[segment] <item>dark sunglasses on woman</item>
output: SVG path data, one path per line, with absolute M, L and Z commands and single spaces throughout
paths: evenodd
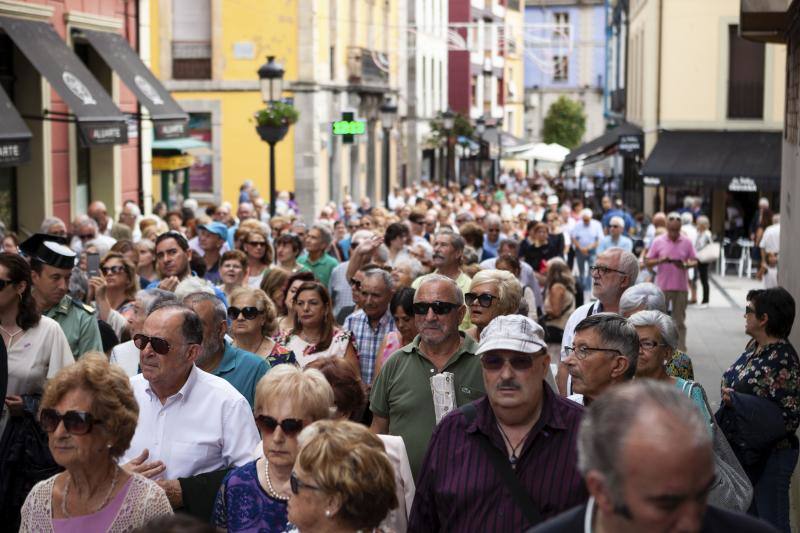
M 107 267 L 101 267 L 100 269 L 102 273 L 106 276 L 110 274 L 114 274 L 121 273 L 125 271 L 125 267 L 120 265 L 113 265 L 115 266 Z
M 75 435 L 83 435 L 91 432 L 93 425 L 103 423 L 99 420 L 96 420 L 90 413 L 71 410 L 61 414 L 54 409 L 48 408 L 42 409 L 39 415 L 39 421 L 40 425 L 45 432 L 50 433 L 55 432 L 60 423 L 63 421 L 65 429 L 68 433 Z
M 468 306 L 471 306 L 476 300 L 481 307 L 485 308 L 489 308 L 492 304 L 493 300 L 499 297 L 486 293 L 484 293 L 479 295 L 475 293 L 469 293 L 465 294 L 465 301 Z
M 233 306 L 228 308 L 227 312 L 229 319 L 236 320 L 241 313 L 246 320 L 252 320 L 259 316 L 260 312 L 256 306 L 250 306 L 241 308 Z
M 140 350 L 144 350 L 149 343 L 156 354 L 165 355 L 169 352 L 171 347 L 168 341 L 164 339 L 156 337 L 152 337 L 142 334 L 136 334 L 133 338 L 134 345 Z
M 436 315 L 444 315 L 448 314 L 461 305 L 449 302 L 436 301 L 432 302 L 419 302 L 413 303 L 412 308 L 415 315 L 427 315 L 431 308 Z
M 262 432 L 270 434 L 274 432 L 277 427 L 280 426 L 283 432 L 289 437 L 295 437 L 303 428 L 303 421 L 299 419 L 287 418 L 279 421 L 273 417 L 266 415 L 260 415 L 255 417 L 255 420 L 258 427 Z

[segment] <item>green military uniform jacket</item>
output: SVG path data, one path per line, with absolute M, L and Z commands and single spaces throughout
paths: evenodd
M 67 338 L 74 357 L 77 358 L 90 351 L 102 352 L 102 346 L 99 328 L 95 314 L 95 310 L 91 307 L 66 295 L 58 304 L 46 311 L 44 315 L 55 320 L 59 323 Z

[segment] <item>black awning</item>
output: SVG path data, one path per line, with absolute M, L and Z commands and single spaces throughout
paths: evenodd
M 568 168 L 574 166 L 578 159 L 588 162 L 604 157 L 607 151 L 617 145 L 620 141 L 620 137 L 624 136 L 630 140 L 635 136 L 641 139 L 643 135 L 642 129 L 635 125 L 630 123 L 625 122 L 620 125 L 610 130 L 606 131 L 603 135 L 572 150 L 565 158 L 562 168 Z M 640 142 L 640 147 L 644 143 Z
M 644 165 L 641 174 L 648 179 L 648 184 L 672 186 L 681 185 L 696 185 L 712 187 L 724 187 L 734 191 L 776 191 L 780 189 L 782 136 L 781 132 L 745 131 L 664 131 L 659 134 L 657 143 Z
M 5 17 L 0 17 L 0 26 L 8 35 L 31 63 L 48 81 L 67 105 L 75 116 L 83 141 L 91 145 L 114 144 L 123 144 L 127 142 L 127 126 L 125 116 L 117 107 L 88 69 L 67 45 L 50 25 L 46 23 Z
M 5 91 L 0 85 L 0 166 L 16 166 L 28 162 L 30 158 L 30 141 L 32 134 L 12 103 Z
M 115 33 L 83 30 L 82 33 L 107 64 L 118 74 L 128 88 L 134 93 L 141 104 L 147 108 L 154 123 L 156 139 L 165 139 L 185 137 L 189 117 L 172 97 L 169 92 L 153 74 L 121 35 Z

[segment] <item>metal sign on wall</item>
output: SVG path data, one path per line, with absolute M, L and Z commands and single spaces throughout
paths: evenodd
M 641 154 L 643 149 L 643 136 L 635 134 L 628 134 L 624 135 L 620 135 L 618 145 L 618 154 L 625 156 L 633 156 Z

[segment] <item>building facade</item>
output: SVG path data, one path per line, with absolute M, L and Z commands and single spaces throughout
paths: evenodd
M 520 139 L 526 138 L 525 123 L 525 94 L 524 87 L 525 65 L 525 35 L 524 0 L 506 0 L 505 7 L 505 25 L 502 42 L 502 47 L 504 51 L 504 75 L 505 85 L 503 130 Z
M 535 142 L 543 142 L 543 124 L 551 105 L 563 95 L 583 104 L 587 119 L 584 141 L 595 138 L 605 131 L 603 91 L 605 83 L 606 55 L 605 50 L 605 12 L 602 0 L 536 0 L 525 3 L 525 93 L 526 137 Z
M 57 216 L 67 221 L 84 212 L 92 200 L 104 200 L 112 217 L 125 199 L 139 201 L 142 190 L 140 139 L 151 131 L 149 122 L 141 119 L 137 98 L 88 37 L 92 31 L 103 40 L 111 34 L 119 35 L 130 53 L 136 55 L 138 18 L 141 2 L 127 2 L 123 0 L 91 1 L 3 1 L 0 6 L 0 92 L 7 101 L 0 116 L 0 129 L 18 125 L 25 157 L 5 158 L 15 152 L 6 145 L 0 152 L 0 219 L 7 228 L 18 231 L 23 237 L 37 231 L 44 217 Z

